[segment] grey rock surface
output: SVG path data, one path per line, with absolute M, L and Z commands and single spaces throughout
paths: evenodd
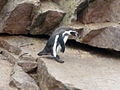
M 49 78 L 53 80 L 52 81 L 52 82 L 56 82 L 56 80 L 61 83 L 58 86 L 62 84 L 68 87 L 72 86 L 71 87 L 73 88 L 87 90 L 119 90 L 120 88 L 119 82 L 120 83 L 119 77 L 120 73 L 119 69 L 120 59 L 119 57 L 115 56 L 115 53 L 111 54 L 110 53 L 100 49 L 96 50 L 92 49 L 91 51 L 87 50 L 82 50 L 79 48 L 71 48 L 67 46 L 64 54 L 60 54 L 61 59 L 65 61 L 65 63 L 64 64 L 60 64 L 53 60 L 54 59 L 46 58 L 50 56 L 43 56 L 38 58 L 41 60 L 42 60 L 43 66 L 39 62 L 39 68 L 42 70 L 41 68 L 43 68 L 43 74 L 41 74 L 45 77 L 50 76 Z M 28 44 L 28 40 L 30 44 L 31 43 L 35 43 L 32 45 L 30 45 L 22 47 L 21 48 L 25 54 L 26 51 L 34 57 L 38 57 L 37 54 L 40 50 L 42 50 L 46 43 L 46 42 L 44 39 L 34 38 L 18 36 L 15 36 L 8 39 L 7 38 L 9 37 L 4 37 L 4 39 L 6 38 L 7 40 L 16 46 L 17 45 L 18 47 L 21 46 L 22 42 Z M 40 80 L 38 80 L 39 84 L 43 82 L 41 80 L 40 78 L 41 72 L 39 72 L 38 75 Z M 47 85 L 51 81 L 47 82 L 48 78 L 46 81 L 46 82 L 43 81 L 45 84 L 43 88 L 48 86 Z M 15 40 L 19 40 L 19 43 Z M 84 48 L 87 49 L 88 47 Z M 13 41 L 15 42 L 12 42 Z M 46 72 L 48 73 L 45 73 Z M 45 75 L 47 76 L 44 76 Z

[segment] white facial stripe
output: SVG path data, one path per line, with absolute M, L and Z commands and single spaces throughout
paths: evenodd
M 66 31 L 62 34 L 63 38 L 65 34 L 66 34 L 70 35 L 71 29 L 70 31 Z
M 53 47 L 53 55 L 55 58 L 57 54 L 56 53 L 56 49 L 57 43 L 59 36 L 60 35 L 56 35 Z
M 66 31 L 62 34 L 63 38 L 65 34 L 66 34 L 70 35 L 71 32 L 75 32 L 76 34 L 76 31 L 70 30 L 68 31 Z

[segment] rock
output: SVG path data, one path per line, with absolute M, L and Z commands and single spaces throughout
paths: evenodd
M 37 68 L 37 63 L 35 58 L 30 55 L 29 55 L 24 54 L 20 56 L 19 59 L 21 59 L 17 62 L 19 66 L 21 66 L 24 71 L 27 72 L 33 71 L 33 70 Z
M 24 60 L 20 61 L 17 62 L 19 66 L 21 66 L 24 71 L 27 72 L 33 71 L 36 67 L 37 69 L 37 62 L 33 61 L 22 61 Z
M 33 73 L 29 72 L 29 75 L 34 79 L 37 84 L 38 84 L 38 76 L 36 72 L 31 72 Z
M 27 33 L 26 28 L 28 26 L 29 26 L 32 20 L 31 17 L 32 10 L 33 8 L 33 4 L 25 3 L 21 4 L 19 4 L 10 15 L 6 22 L 6 27 L 5 25 L 4 31 L 5 33 L 14 34 L 26 34 Z
M 0 12 L 4 6 L 7 2 L 9 0 L 0 0 Z
M 120 0 L 94 0 L 94 2 L 89 4 L 89 7 L 84 10 L 82 14 L 78 15 L 78 21 L 79 21 L 86 24 L 91 23 L 99 23 L 110 22 L 114 22 L 119 23 L 120 21 L 120 10 L 119 3 L 120 5 Z
M 33 55 L 28 55 L 28 53 L 24 53 L 20 55 L 19 58 L 20 60 L 27 61 L 35 61 L 37 60 L 33 57 L 31 56 Z
M 12 54 L 2 49 L 0 49 L 1 53 L 1 55 L 4 59 L 5 60 L 6 60 L 13 65 L 18 61 L 13 55 L 10 55 Z
M 15 54 L 18 55 L 21 53 L 21 49 L 15 46 L 11 45 L 6 41 L 2 39 L 0 39 L 0 47 L 5 49 L 10 52 Z
M 13 88 L 9 86 L 9 80 L 11 72 L 11 71 L 13 68 L 11 64 L 7 61 L 1 59 L 1 55 L 0 57 L 0 90 L 18 90 L 15 88 Z
M 103 51 L 98 50 L 97 52 L 99 53 L 100 52 L 105 54 L 101 55 L 102 54 L 96 54 L 92 48 L 91 51 L 92 52 L 80 51 L 76 51 L 80 49 L 77 48 L 77 50 L 72 48 L 66 48 L 66 53 L 65 51 L 64 55 L 61 55 L 61 60 L 62 58 L 65 62 L 64 64 L 60 64 L 52 59 L 50 59 L 46 57 L 42 57 L 38 59 L 38 79 L 41 90 L 89 90 L 90 88 L 93 90 L 110 89 L 115 90 L 119 89 L 119 85 L 117 83 L 119 83 L 118 78 L 115 77 L 120 75 L 119 71 L 120 71 L 118 67 L 120 67 L 119 64 L 120 64 L 119 57 L 118 59 L 111 57 L 114 54 L 110 55 L 110 53 L 109 52 L 107 53 L 103 50 Z M 108 56 L 107 58 L 106 54 L 109 54 L 110 56 Z M 84 46 L 84 49 L 89 47 Z M 116 84 L 113 85 L 113 83 L 116 83 Z M 69 56 L 72 55 L 71 57 Z M 109 83 L 106 83 L 107 82 Z
M 91 30 L 88 34 L 83 37 L 81 42 L 92 46 L 103 48 L 109 49 L 113 50 L 120 51 L 120 46 L 119 48 L 120 42 L 120 27 L 105 27 L 107 28 L 103 28 L 95 30 Z
M 39 63 L 38 71 L 38 75 L 39 85 L 42 90 L 66 90 L 68 89 L 64 86 L 66 85 L 63 85 L 60 81 L 56 80 L 53 76 L 52 77 L 50 73 L 49 75 L 48 69 L 45 64 L 44 62 L 39 59 L 38 60 L 38 65 Z
M 119 41 L 120 35 L 119 36 L 120 30 L 120 25 L 116 23 L 103 23 L 101 24 L 91 24 L 83 26 L 80 26 L 80 24 L 71 25 L 70 27 L 76 29 L 79 33 L 81 36 L 81 38 L 76 38 L 78 39 L 71 38 L 69 39 L 74 39 L 75 41 L 78 42 L 85 44 L 89 44 L 87 45 L 100 48 L 110 49 L 111 50 L 120 51 L 119 45 L 120 45 Z M 82 29 L 83 27 L 83 31 Z
M 35 14 L 36 13 L 37 13 L 34 18 L 32 23 L 30 27 L 28 27 L 28 30 L 30 30 L 30 33 L 35 35 L 38 34 L 50 34 L 53 30 L 54 28 L 58 26 L 61 22 L 65 14 L 62 10 L 60 10 L 58 6 L 57 5 L 57 4 L 50 2 L 43 2 L 43 4 L 42 2 L 39 10 L 36 10 Z
M 50 56 L 45 56 L 39 57 L 38 56 L 37 53 L 44 48 L 44 47 L 46 43 L 46 39 L 44 39 L 22 36 L 8 36 L 4 37 L 0 36 L 5 40 L 16 46 L 19 46 L 24 43 L 24 45 L 25 45 L 31 42 L 35 44 L 29 46 L 21 47 L 22 51 L 28 53 L 34 57 L 34 58 L 38 57 L 38 66 L 39 69 L 37 71 L 38 76 L 36 76 L 36 73 L 31 75 L 39 84 L 40 85 L 44 84 L 41 89 L 42 90 L 47 90 L 45 89 L 43 88 L 48 88 L 46 89 L 49 90 L 51 89 L 47 86 L 49 85 L 52 89 L 52 84 L 53 86 L 57 85 L 59 86 L 57 90 L 59 90 L 59 87 L 65 86 L 68 90 L 91 90 L 89 89 L 96 90 L 119 90 L 119 86 L 120 80 L 119 78 L 120 74 L 120 63 L 119 56 L 115 56 L 118 54 L 120 55 L 119 52 L 115 53 L 112 53 L 107 50 L 99 48 L 88 47 L 88 45 L 86 45 L 74 42 L 69 42 L 66 46 L 66 50 L 65 50 L 64 54 L 59 53 L 60 58 L 65 61 L 63 64 L 60 64 L 52 59 L 48 58 L 46 58 Z M 26 76 L 24 76 L 19 80 L 24 79 L 25 82 L 26 80 Z M 2 68 L 3 68 L 7 65 L 3 65 Z M 41 76 L 43 76 L 43 79 L 41 79 Z M 0 70 L 2 73 L 1 67 Z M 92 24 L 90 27 L 92 26 L 93 28 Z M 2 81 L 0 81 L 0 82 L 4 82 Z M 55 90 L 57 88 L 56 86 Z M 88 30 L 83 30 L 86 31 Z M 7 90 L 9 89 L 4 89 Z M 57 80 L 57 84 L 56 82 Z
M 77 20 L 77 15 L 76 10 L 79 5 L 86 0 L 58 0 L 59 1 L 59 4 L 62 9 L 66 12 L 66 14 L 62 21 L 61 25 L 66 26 L 67 26 L 73 22 Z M 54 1 L 58 1 L 56 0 L 54 0 Z
M 21 1 L 17 0 L 13 0 L 15 1 L 10 0 L 9 1 L 5 6 L 2 13 L 0 15 L 0 31 L 1 33 L 16 34 L 26 34 L 29 32 L 26 30 L 27 26 L 29 26 L 31 24 L 32 20 L 32 16 L 33 8 L 37 6 L 36 4 L 40 1 L 38 0 L 33 0 L 35 1 L 31 0 L 27 1 L 29 0 L 19 0 Z
M 28 74 L 23 71 L 21 67 L 16 64 L 14 67 L 14 69 L 11 75 L 10 86 L 15 87 L 21 90 L 39 90 L 39 88 L 34 80 L 34 79 L 31 78 Z

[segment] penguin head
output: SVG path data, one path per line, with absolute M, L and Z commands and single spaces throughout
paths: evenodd
M 70 35 L 77 37 L 80 37 L 79 33 L 76 31 L 71 30 L 70 33 Z
M 71 30 L 67 30 L 66 32 L 69 36 L 70 35 L 77 37 L 80 37 L 79 33 L 75 30 L 73 29 L 69 29 Z

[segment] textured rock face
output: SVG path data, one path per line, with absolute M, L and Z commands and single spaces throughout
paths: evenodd
M 0 76 L 0 90 L 18 90 L 15 88 L 11 88 L 9 85 L 9 80 L 12 68 L 11 64 L 7 61 L 3 60 L 0 58 L 0 73 L 1 71 Z M 0 57 L 1 57 L 1 56 L 0 55 Z
M 13 10 L 15 11 L 12 11 L 9 17 L 6 21 L 6 24 L 4 29 L 4 33 L 15 34 L 27 34 L 26 27 L 30 25 L 31 23 L 31 15 L 33 7 L 33 4 L 23 3 L 24 4 L 20 4 Z
M 82 46 L 86 49 L 83 49 L 81 44 L 77 46 L 74 42 L 73 46 L 74 44 L 77 48 L 67 47 L 66 45 L 66 49 L 64 54 L 59 54 L 60 58 L 66 62 L 63 64 L 61 64 L 52 59 L 46 57 L 51 57 L 49 56 L 43 56 L 38 58 L 38 67 L 37 72 L 36 70 L 34 74 L 30 75 L 35 78 L 36 82 L 38 82 L 41 89 L 42 90 L 90 90 L 90 89 L 95 90 L 102 90 L 106 89 L 111 90 L 119 90 L 119 85 L 120 81 L 119 78 L 115 78 L 120 76 L 120 63 L 119 56 L 117 57 L 115 53 L 110 54 L 108 51 L 94 48 L 91 48 L 87 46 Z M 22 53 L 28 53 L 30 54 L 22 54 L 19 59 L 28 61 L 35 61 L 35 59 L 31 58 L 32 57 L 27 55 L 31 55 L 36 58 L 38 57 L 37 54 L 40 50 L 42 50 L 46 43 L 46 39 L 35 38 L 20 36 L 10 36 L 2 37 L 1 35 L 1 38 L 13 45 L 17 46 L 22 49 Z M 23 66 L 21 67 L 17 65 L 17 67 L 14 67 L 14 73 L 11 74 L 12 81 L 11 81 L 10 85 L 25 90 L 29 90 L 29 88 L 35 90 L 37 89 L 37 85 L 33 82 L 35 81 L 25 73 L 22 68 Z M 9 83 L 10 74 L 9 70 L 5 69 L 6 68 L 0 68 L 1 73 L 0 76 L 3 80 L 5 79 L 4 75 L 8 75 L 7 82 L 5 83 Z M 7 66 L 6 64 L 2 64 L 1 59 L 0 64 L 0 66 L 3 67 Z M 4 81 L 0 81 L 0 85 L 6 85 L 2 83 Z M 34 44 L 29 46 L 28 42 Z M 8 67 L 8 69 L 10 69 L 10 71 L 13 69 Z M 0 59 L 2 58 L 0 53 Z M 10 90 L 8 89 L 4 88 L 6 89 L 4 90 Z M 5 73 L 2 72 L 5 70 Z M 15 56 L 18 57 L 20 56 Z M 15 89 L 10 89 L 13 90 Z
M 38 60 L 38 65 L 39 63 L 38 71 L 38 75 L 39 79 L 38 77 L 39 81 L 39 84 L 41 89 L 44 90 L 68 90 L 61 82 L 57 81 L 54 77 L 49 74 L 46 66 L 44 62 L 39 59 Z
M 120 5 L 120 0 L 95 0 L 94 2 L 90 4 L 88 8 L 85 9 L 82 16 L 80 15 L 78 15 L 78 21 L 80 21 L 84 23 L 95 23 L 110 22 L 120 22 L 120 10 L 119 3 Z
M 60 10 L 58 6 L 54 3 L 50 2 L 43 2 L 42 4 L 41 2 L 40 11 L 39 9 L 36 13 L 38 14 L 36 14 L 30 27 L 29 28 L 31 34 L 48 34 L 52 32 L 54 28 L 58 26 L 62 20 L 65 14 L 62 10 Z
M 0 0 L 0 12 L 4 6 L 7 2 L 9 0 Z
M 88 44 L 92 46 L 104 48 L 110 49 L 118 51 L 120 51 L 120 46 L 119 48 L 120 42 L 120 27 L 108 27 L 104 28 L 95 30 L 92 30 L 82 38 L 82 42 Z
M 11 75 L 10 86 L 13 86 L 21 90 L 39 90 L 39 88 L 34 80 L 34 79 L 31 78 L 28 74 L 24 72 L 20 66 L 16 65 L 15 64 L 13 71 Z
M 5 49 L 12 53 L 16 54 L 17 55 L 21 53 L 21 49 L 12 45 L 11 45 L 6 41 L 2 39 L 0 39 L 0 47 Z
M 36 59 L 29 55 L 26 55 L 22 54 L 24 55 L 19 57 L 20 60 L 17 62 L 19 66 L 21 66 L 24 71 L 27 72 L 34 71 L 35 68 L 37 68 L 37 64 Z
M 39 0 L 33 0 L 35 1 L 31 0 L 27 1 L 29 0 L 20 0 L 22 1 L 16 0 L 12 1 L 10 0 L 5 6 L 0 14 L 0 32 L 2 33 L 17 34 L 26 34 L 29 32 L 26 30 L 27 26 L 29 26 L 31 24 L 32 20 L 32 16 L 33 8 L 37 7 L 38 5 Z

